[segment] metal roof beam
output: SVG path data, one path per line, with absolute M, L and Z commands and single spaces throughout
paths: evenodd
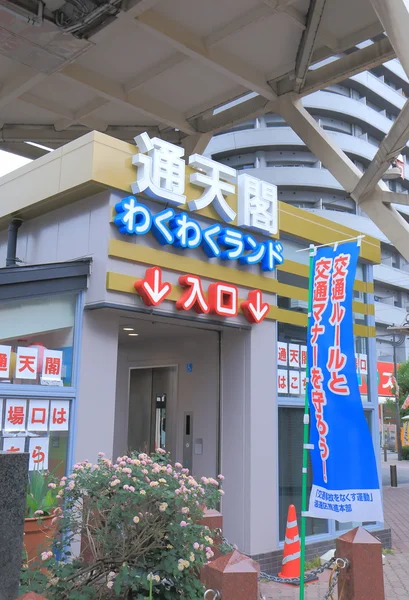
M 248 90 L 253 91 L 270 100 L 274 100 L 276 95 L 268 84 L 264 75 L 245 63 L 240 58 L 215 48 L 209 48 L 203 40 L 192 32 L 173 21 L 152 10 L 148 10 L 135 20 L 139 25 L 168 43 L 173 47 L 191 58 L 211 67 Z
M 232 127 L 246 120 L 255 118 L 267 112 L 274 112 L 274 103 L 269 102 L 264 98 L 260 96 L 255 97 L 226 110 L 210 116 L 203 115 L 191 120 L 200 133 L 216 133 Z
M 362 201 L 363 203 L 366 199 L 370 200 L 375 201 L 379 200 L 388 205 L 388 204 L 409 205 L 409 194 L 400 193 L 389 191 L 384 191 L 380 192 L 374 192 L 370 197 L 366 198 L 367 197 L 362 197 Z
M 87 106 L 75 113 L 69 110 L 64 108 L 61 104 L 45 98 L 39 97 L 29 92 L 26 92 L 20 98 L 20 100 L 46 110 L 64 118 L 55 123 L 55 128 L 58 130 L 67 128 L 73 124 L 79 123 L 90 129 L 105 132 L 108 126 L 107 124 L 96 118 L 87 116 L 92 112 L 107 102 L 108 101 L 98 98 Z
M 304 85 L 308 70 L 312 61 L 313 53 L 324 11 L 327 0 L 311 0 L 307 16 L 306 28 L 303 33 L 297 54 L 294 78 L 294 91 L 299 93 Z
M 218 29 L 206 37 L 203 41 L 206 47 L 214 46 L 230 36 L 242 30 L 247 26 L 273 14 L 275 11 L 273 7 L 265 3 L 262 3 L 257 6 Z
M 212 133 L 207 133 L 203 134 L 198 134 L 187 136 L 182 140 L 181 144 L 185 150 L 185 159 L 187 163 L 190 156 L 197 153 L 199 154 L 203 154 L 210 141 L 212 137 Z
M 313 152 L 349 194 L 355 188 L 361 176 L 361 172 L 340 148 L 339 149 L 332 139 L 319 125 L 303 106 L 300 97 L 294 94 L 289 94 L 280 98 L 277 103 L 277 112 L 284 118 L 287 123 L 304 142 L 309 150 Z
M 386 191 L 380 194 L 376 192 L 369 195 L 360 202 L 360 207 L 366 214 L 378 227 L 386 236 L 407 261 L 409 261 L 409 225 L 399 212 L 396 210 L 392 204 L 385 203 L 383 199 L 387 197 L 388 193 Z
M 344 56 L 321 67 L 309 70 L 306 76 L 304 85 L 301 91 L 302 96 L 306 95 L 343 81 L 351 76 L 380 65 L 389 60 L 395 58 L 396 54 L 390 42 L 386 37 L 366 47 Z M 292 86 L 290 78 L 278 82 L 278 93 L 281 95 L 290 91 Z
M 309 150 L 314 153 L 348 193 L 352 194 L 361 179 L 361 172 L 338 146 L 335 142 L 318 124 L 302 105 L 301 100 L 294 95 L 290 94 L 278 100 L 278 111 L 304 142 Z M 362 209 L 388 238 L 403 256 L 409 262 L 409 225 L 394 207 L 390 204 L 385 204 L 383 199 L 388 195 L 388 187 L 382 182 L 378 182 L 372 193 L 367 194 L 361 200 L 360 205 Z
M 135 17 L 140 15 L 147 10 L 152 9 L 160 0 L 124 0 L 121 6 L 122 13 L 121 11 L 119 18 L 130 15 Z
M 62 69 L 60 73 L 66 77 L 80 83 L 95 93 L 100 97 L 132 109 L 147 116 L 155 121 L 182 131 L 188 134 L 192 134 L 196 132 L 183 115 L 172 107 L 155 98 L 150 97 L 138 90 L 126 93 L 123 86 L 112 80 L 95 72 L 76 64 L 71 64 Z
M 261 4 L 208 35 L 203 41 L 205 45 L 209 48 L 221 43 L 228 37 L 238 32 L 245 27 L 262 19 L 263 18 L 278 12 L 287 16 L 303 30 L 305 29 L 305 16 L 297 10 L 291 4 L 296 0 L 282 0 L 279 4 L 275 1 L 270 4 L 268 0 L 264 0 Z M 131 91 L 177 65 L 189 59 L 186 53 L 179 52 L 157 63 L 148 69 L 139 74 L 133 79 L 126 83 L 125 88 L 127 92 Z
M 0 150 L 11 153 L 30 159 L 34 160 L 43 156 L 49 153 L 47 150 L 39 148 L 35 146 L 22 142 L 0 142 Z
M 373 7 L 386 33 L 407 76 L 409 77 L 409 40 L 408 36 L 409 24 L 409 8 L 406 0 L 370 0 Z
M 53 148 L 66 144 L 88 133 L 90 129 L 80 126 L 73 126 L 66 130 L 56 131 L 53 125 L 34 125 L 6 124 L 0 131 L 0 143 L 11 144 L 16 144 L 31 141 Z M 135 136 L 146 131 L 152 136 L 159 134 L 158 128 L 142 126 L 109 126 L 105 133 L 118 139 L 132 143 Z M 179 142 L 179 135 L 175 132 L 166 132 L 166 139 L 175 143 Z
M 387 134 L 380 145 L 376 154 L 353 192 L 354 199 L 373 210 L 372 206 L 375 202 L 375 197 L 372 193 L 379 181 L 387 170 L 391 162 L 404 148 L 409 138 L 409 101 L 407 101 Z M 401 63 L 405 72 L 409 77 L 409 42 L 407 32 L 409 28 L 409 11 L 407 2 L 403 0 L 371 0 L 372 5 L 388 36 L 389 41 Z M 389 204 L 390 198 L 387 193 L 383 193 L 381 198 L 378 193 L 377 202 L 385 202 Z M 388 210 L 394 209 L 389 205 Z
M 73 113 L 71 117 L 63 115 L 64 118 L 61 119 L 55 123 L 55 130 L 60 131 L 66 129 L 73 125 L 79 123 L 93 129 L 103 132 L 107 130 L 108 126 L 109 125 L 99 119 L 89 116 L 95 111 L 109 103 L 108 99 L 97 97 L 77 111 Z
M 351 194 L 358 203 L 360 198 L 374 190 L 377 184 L 389 167 L 392 160 L 398 156 L 406 145 L 409 138 L 409 101 L 407 101 L 392 126 L 390 130 L 381 143 L 375 155 L 356 187 Z
M 301 94 L 303 96 L 340 82 L 353 75 L 369 69 L 395 57 L 395 53 L 388 39 L 385 38 L 363 49 L 344 56 L 322 67 L 309 71 Z M 274 102 L 267 103 L 262 97 L 259 100 L 255 99 L 224 111 L 213 117 L 197 118 L 196 123 L 199 131 L 211 131 L 213 126 L 215 133 L 239 123 L 244 120 L 275 110 Z M 280 96 L 292 92 L 293 81 L 289 76 L 275 83 Z
M 15 71 L 12 77 L 1 86 L 0 93 L 0 108 L 3 108 L 14 100 L 18 98 L 29 89 L 41 82 L 48 76 L 44 73 L 40 73 L 24 65 L 19 65 Z

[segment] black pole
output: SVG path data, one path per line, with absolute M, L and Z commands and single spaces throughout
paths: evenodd
M 397 474 L 397 469 L 396 465 L 390 465 L 390 473 L 391 487 L 398 487 Z
M 20 219 L 14 219 L 9 223 L 8 230 L 8 241 L 7 246 L 6 267 L 11 267 L 16 265 L 16 256 L 17 242 L 18 230 L 21 226 L 23 221 Z
M 402 448 L 400 430 L 401 428 L 400 411 L 399 394 L 397 388 L 397 370 L 396 347 L 396 340 L 395 331 L 393 331 L 393 351 L 394 373 L 396 385 L 395 388 L 396 419 L 397 435 L 397 447 L 398 461 L 402 461 Z

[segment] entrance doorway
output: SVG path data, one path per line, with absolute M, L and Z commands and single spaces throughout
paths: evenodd
M 175 451 L 176 437 L 174 422 L 176 400 L 177 376 L 177 367 L 156 367 L 152 368 L 134 368 L 130 370 L 129 403 L 128 434 L 128 450 L 152 453 L 159 447 L 165 449 L 173 455 Z
M 220 448 L 219 443 L 220 411 L 221 333 L 217 330 L 193 325 L 174 318 L 161 319 L 155 316 L 130 315 L 125 313 L 121 318 L 119 326 L 114 452 L 115 456 L 121 456 L 125 453 L 140 451 L 150 453 L 157 447 L 164 447 L 170 455 L 172 462 L 180 462 L 196 476 L 216 477 L 220 470 Z

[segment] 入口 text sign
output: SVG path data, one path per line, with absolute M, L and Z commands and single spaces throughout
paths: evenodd
M 260 323 L 267 316 L 270 307 L 268 303 L 263 302 L 261 290 L 249 290 L 247 300 L 239 302 L 238 289 L 235 285 L 222 282 L 211 283 L 208 288 L 206 298 L 201 278 L 195 275 L 188 274 L 179 276 L 179 285 L 184 289 L 176 302 L 176 308 L 181 311 L 193 310 L 199 314 L 214 314 L 223 317 L 236 317 L 241 309 L 247 320 L 251 323 Z M 145 277 L 135 282 L 134 288 L 147 306 L 158 306 L 168 297 L 172 290 L 172 284 L 163 281 L 162 270 L 158 267 L 151 267 L 146 270 Z

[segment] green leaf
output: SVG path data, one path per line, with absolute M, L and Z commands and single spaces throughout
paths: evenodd
M 29 482 L 27 492 L 27 500 L 26 504 L 27 510 L 27 516 L 33 517 L 36 510 L 42 510 L 46 513 L 49 513 L 54 506 L 56 506 L 57 501 L 56 496 L 57 495 L 56 490 L 49 488 L 49 483 L 54 482 L 54 478 L 53 475 L 45 471 L 41 471 L 37 469 L 30 473 L 29 478 Z
M 26 504 L 27 508 L 34 512 L 34 511 L 38 509 L 38 504 L 32 495 L 27 495 L 26 502 Z

